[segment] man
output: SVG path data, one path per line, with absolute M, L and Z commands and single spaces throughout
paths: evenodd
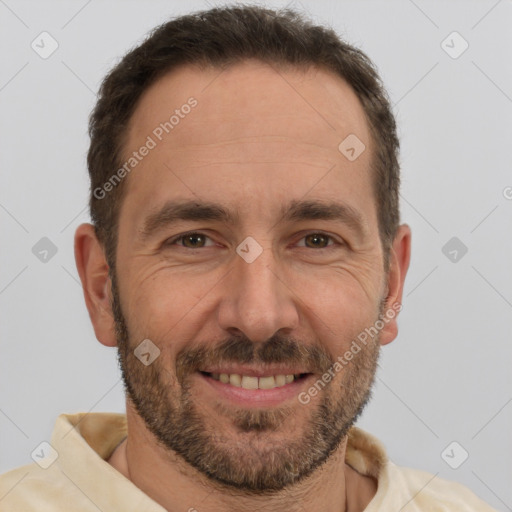
M 330 30 L 314 26 L 293 12 L 276 12 L 254 7 L 219 8 L 176 19 L 158 28 L 143 44 L 126 55 L 104 81 L 90 123 L 91 144 L 88 157 L 91 186 L 90 208 L 93 224 L 80 225 L 75 234 L 75 254 L 86 303 L 99 342 L 117 347 L 127 396 L 126 415 L 91 413 L 59 416 L 51 442 L 53 460 L 12 471 L 0 479 L 1 510 L 229 511 L 234 510 L 314 511 L 493 510 L 467 489 L 425 473 L 392 465 L 377 439 L 353 426 L 370 397 L 380 348 L 395 338 L 411 242 L 410 227 L 399 223 L 399 174 L 396 126 L 385 92 L 369 59 L 361 52 L 343 42 Z

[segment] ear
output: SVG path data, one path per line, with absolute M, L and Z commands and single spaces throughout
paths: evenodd
M 380 334 L 380 341 L 381 345 L 386 345 L 395 339 L 398 333 L 397 317 L 402 307 L 402 297 L 405 278 L 409 267 L 411 250 L 411 228 L 406 224 L 401 224 L 398 229 L 390 251 L 390 265 L 386 280 L 387 282 L 387 294 L 384 312 L 383 312 L 385 324 Z
M 96 337 L 101 343 L 107 346 L 116 346 L 115 325 L 111 305 L 111 281 L 109 275 L 109 269 L 102 246 L 96 236 L 94 228 L 91 224 L 82 224 L 76 229 L 74 245 L 75 259 L 83 290 L 86 304 Z

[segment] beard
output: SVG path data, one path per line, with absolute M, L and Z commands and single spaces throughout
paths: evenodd
M 258 364 L 283 363 L 297 364 L 311 372 L 319 379 L 334 364 L 334 359 L 320 346 L 306 345 L 291 337 L 277 334 L 265 342 L 256 344 L 243 335 L 231 336 L 216 346 L 185 347 L 177 354 L 175 362 L 165 360 L 165 342 L 157 343 L 162 353 L 147 367 L 133 353 L 140 340 L 130 339 L 127 323 L 122 311 L 115 273 L 112 267 L 112 304 L 118 348 L 118 358 L 126 393 L 138 414 L 161 447 L 180 456 L 184 461 L 217 484 L 248 494 L 272 494 L 306 478 L 323 465 L 336 450 L 370 400 L 380 351 L 378 333 L 318 394 L 318 399 L 306 405 L 295 404 L 267 409 L 231 408 L 218 403 L 214 413 L 194 400 L 190 380 L 200 369 L 212 364 L 233 362 Z M 297 407 L 309 407 L 309 416 L 304 425 L 296 425 Z M 215 415 L 228 420 L 236 431 L 234 435 L 226 431 Z M 293 431 L 293 436 L 284 435 L 283 427 Z M 379 318 L 385 303 L 381 303 Z

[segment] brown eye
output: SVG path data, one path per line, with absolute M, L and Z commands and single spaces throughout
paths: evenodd
M 163 246 L 169 248 L 173 246 L 177 246 L 183 248 L 193 249 L 206 248 L 215 245 L 214 241 L 208 236 L 200 232 L 188 232 L 175 237 L 164 242 Z
M 199 233 L 193 233 L 182 236 L 178 240 L 182 241 L 182 246 L 189 248 L 196 248 L 203 247 L 205 243 L 205 236 Z
M 306 247 L 319 248 L 324 248 L 329 245 L 329 241 L 332 237 L 319 233 L 315 233 L 304 236 L 306 243 Z

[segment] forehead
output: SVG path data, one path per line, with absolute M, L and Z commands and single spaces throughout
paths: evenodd
M 195 66 L 183 66 L 165 75 L 144 92 L 130 121 L 128 131 L 128 146 L 152 132 L 159 123 L 165 121 L 192 96 L 199 102 L 186 122 L 172 129 L 172 137 L 168 137 L 165 142 L 170 146 L 189 144 L 194 137 L 201 144 L 213 143 L 234 137 L 281 135 L 332 149 L 350 131 L 369 143 L 368 129 L 363 109 L 354 91 L 346 81 L 329 71 L 312 67 L 302 70 L 291 67 L 283 68 L 275 64 L 267 64 L 253 59 L 232 65 L 226 69 L 212 67 L 201 69 Z M 293 123 L 286 122 L 293 119 Z
M 272 199 L 269 190 L 276 192 L 274 198 L 282 201 L 285 196 L 301 196 L 311 191 L 326 197 L 344 191 L 345 196 L 365 198 L 371 191 L 370 162 L 373 147 L 364 111 L 354 91 L 344 80 L 330 72 L 312 67 L 306 70 L 285 68 L 256 61 L 243 61 L 225 69 L 184 66 L 163 76 L 142 95 L 128 126 L 124 155 L 126 160 L 151 137 L 155 147 L 140 161 L 128 177 L 123 204 L 140 211 L 147 209 L 149 199 L 152 205 L 166 200 L 171 196 L 188 194 L 210 199 L 231 199 L 243 203 L 250 195 Z M 353 134 L 367 147 L 355 161 L 349 161 L 339 149 L 340 142 Z

